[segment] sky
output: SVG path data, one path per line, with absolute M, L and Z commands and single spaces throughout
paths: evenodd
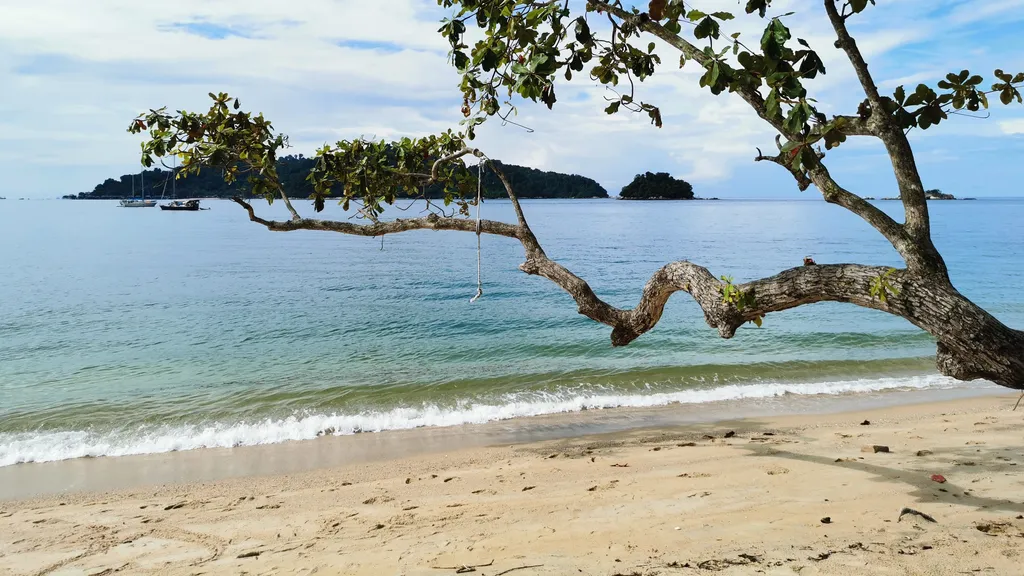
M 50 198 L 89 190 L 107 178 L 138 171 L 140 137 L 125 132 L 131 118 L 150 108 L 206 110 L 210 91 L 237 95 L 247 109 L 263 112 L 292 142 L 290 153 L 308 155 L 324 143 L 357 137 L 388 138 L 425 135 L 457 127 L 461 116 L 457 74 L 446 61 L 447 43 L 437 32 L 439 20 L 449 14 L 433 0 L 181 0 L 161 4 L 134 0 L 0 0 L 0 196 Z M 658 73 L 638 88 L 638 97 L 661 106 L 665 127 L 653 128 L 645 115 L 604 115 L 608 92 L 583 76 L 557 86 L 559 101 L 552 112 L 541 104 L 523 103 L 515 120 L 533 132 L 491 121 L 481 128 L 476 143 L 487 154 L 502 161 L 592 177 L 614 194 L 639 172 L 664 171 L 692 182 L 698 196 L 730 198 L 787 198 L 817 195 L 813 187 L 801 194 L 789 174 L 774 164 L 753 162 L 757 147 L 772 150 L 774 132 L 735 95 L 714 96 L 696 84 L 703 70 L 691 62 L 679 70 L 677 53 L 659 43 L 664 62 Z M 848 21 L 878 83 L 887 93 L 900 84 L 934 83 L 948 72 L 968 68 L 990 79 L 993 69 L 1024 71 L 1024 0 L 878 0 L 878 5 Z M 988 119 L 957 117 L 935 128 L 910 134 L 925 185 L 963 196 L 1024 196 L 1019 184 L 1024 176 L 1024 106 L 994 106 Z M 828 74 L 806 85 L 823 112 L 853 114 L 863 95 L 843 54 L 832 46 L 834 39 L 819 1 L 775 0 L 771 13 L 796 12 L 785 20 L 796 36 L 807 39 L 823 58 Z M 824 160 L 842 185 L 864 196 L 895 196 L 895 182 L 882 146 L 869 138 L 852 138 Z M 738 0 L 708 0 L 693 4 L 704 11 L 729 10 L 741 15 L 726 28 L 756 42 L 764 21 L 744 16 Z

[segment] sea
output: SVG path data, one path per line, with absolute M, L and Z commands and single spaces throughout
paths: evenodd
M 6 201 L 0 202 L 0 467 L 40 462 L 266 444 L 425 427 L 449 427 L 590 410 L 731 403 L 738 412 L 785 398 L 821 399 L 892 392 L 994 388 L 990 382 L 957 382 L 936 373 L 934 339 L 900 318 L 843 304 L 821 303 L 767 316 L 762 327 L 746 325 L 729 341 L 705 324 L 699 307 L 684 293 L 673 296 L 658 326 L 627 347 L 612 348 L 609 328 L 579 315 L 571 298 L 551 282 L 518 271 L 524 252 L 515 240 L 483 236 L 481 250 L 483 297 L 471 304 L 477 283 L 477 240 L 472 233 L 421 231 L 372 239 L 309 231 L 274 233 L 248 221 L 244 211 L 227 200 L 204 200 L 202 212 L 164 212 L 154 208 L 121 208 L 107 201 Z M 549 255 L 585 278 L 602 298 L 622 308 L 634 305 L 647 278 L 666 262 L 686 258 L 738 283 L 800 265 L 806 255 L 821 263 L 859 263 L 900 266 L 898 255 L 871 227 L 848 212 L 809 196 L 801 200 L 737 200 L 703 201 L 536 200 L 523 202 L 530 223 Z M 960 291 L 1011 326 L 1024 327 L 1024 244 L 1022 199 L 930 202 L 934 238 Z M 484 218 L 515 221 L 508 201 L 485 201 Z M 388 210 L 386 218 L 418 217 L 425 206 L 418 204 Z M 258 212 L 285 219 L 282 205 L 257 203 Z M 347 220 L 353 216 L 330 204 L 322 216 Z M 878 206 L 900 218 L 901 204 L 879 201 Z

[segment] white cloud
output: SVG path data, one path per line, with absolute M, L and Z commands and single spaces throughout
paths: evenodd
M 124 132 L 130 118 L 149 107 L 206 108 L 208 91 L 228 91 L 239 96 L 246 107 L 265 112 L 278 129 L 291 135 L 295 153 L 308 153 L 325 142 L 362 135 L 383 138 L 432 133 L 458 125 L 457 75 L 446 62 L 446 42 L 436 32 L 443 13 L 433 0 L 309 0 L 284 4 L 278 0 L 180 0 L 159 7 L 127 0 L 7 2 L 0 24 L 0 82 L 6 89 L 0 105 L 0 171 L 6 174 L 0 192 L 51 194 L 84 191 L 104 178 L 127 172 L 137 165 L 138 139 Z M 666 126 L 656 130 L 645 115 L 603 114 L 605 90 L 582 77 L 558 88 L 560 101 L 553 112 L 532 103 L 523 104 L 515 121 L 535 129 L 534 133 L 490 122 L 480 131 L 479 144 L 492 156 L 545 169 L 582 173 L 600 180 L 612 192 L 643 170 L 660 170 L 707 183 L 726 181 L 739 167 L 750 166 L 756 146 L 773 147 L 773 131 L 733 94 L 716 99 L 695 83 L 702 71 L 694 62 L 677 70 L 678 53 L 659 41 L 656 49 L 665 61 L 657 76 L 638 86 L 638 97 L 661 106 Z M 894 63 L 883 59 L 892 52 L 918 42 L 941 47 L 943 34 L 971 20 L 965 14 L 1008 14 L 1017 0 L 972 0 L 956 3 L 951 11 L 935 14 L 928 0 L 908 0 L 874 7 L 850 21 L 863 51 L 893 83 L 932 79 L 945 63 L 926 58 Z M 850 113 L 863 96 L 844 54 L 831 45 L 834 37 L 817 0 L 775 0 L 772 13 L 797 12 L 785 21 L 821 53 L 829 74 L 807 85 L 829 113 Z M 754 46 L 765 22 L 741 16 L 726 25 Z M 1010 119 L 988 130 L 1010 134 L 1024 132 L 1021 120 Z M 223 38 L 204 38 L 187 30 L 221 31 Z M 44 168 L 81 167 L 67 172 Z
M 1024 118 L 1018 118 L 1010 120 L 999 122 L 999 127 L 1004 134 L 1024 134 Z

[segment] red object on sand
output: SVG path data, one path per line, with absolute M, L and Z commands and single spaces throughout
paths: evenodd
M 946 478 L 944 476 L 937 474 L 935 474 L 931 476 L 931 480 L 938 483 L 944 483 L 946 482 Z

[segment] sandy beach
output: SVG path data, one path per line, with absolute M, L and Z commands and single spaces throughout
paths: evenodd
M 998 396 L 822 416 L 803 415 L 625 432 L 513 446 L 474 448 L 286 475 L 0 502 L 0 574 L 34 575 L 167 574 L 372 574 L 435 575 L 473 573 L 482 576 L 556 574 L 628 575 L 679 574 L 1021 574 L 1024 533 L 1024 451 L 1020 431 L 1024 411 L 1012 411 L 1016 396 Z

